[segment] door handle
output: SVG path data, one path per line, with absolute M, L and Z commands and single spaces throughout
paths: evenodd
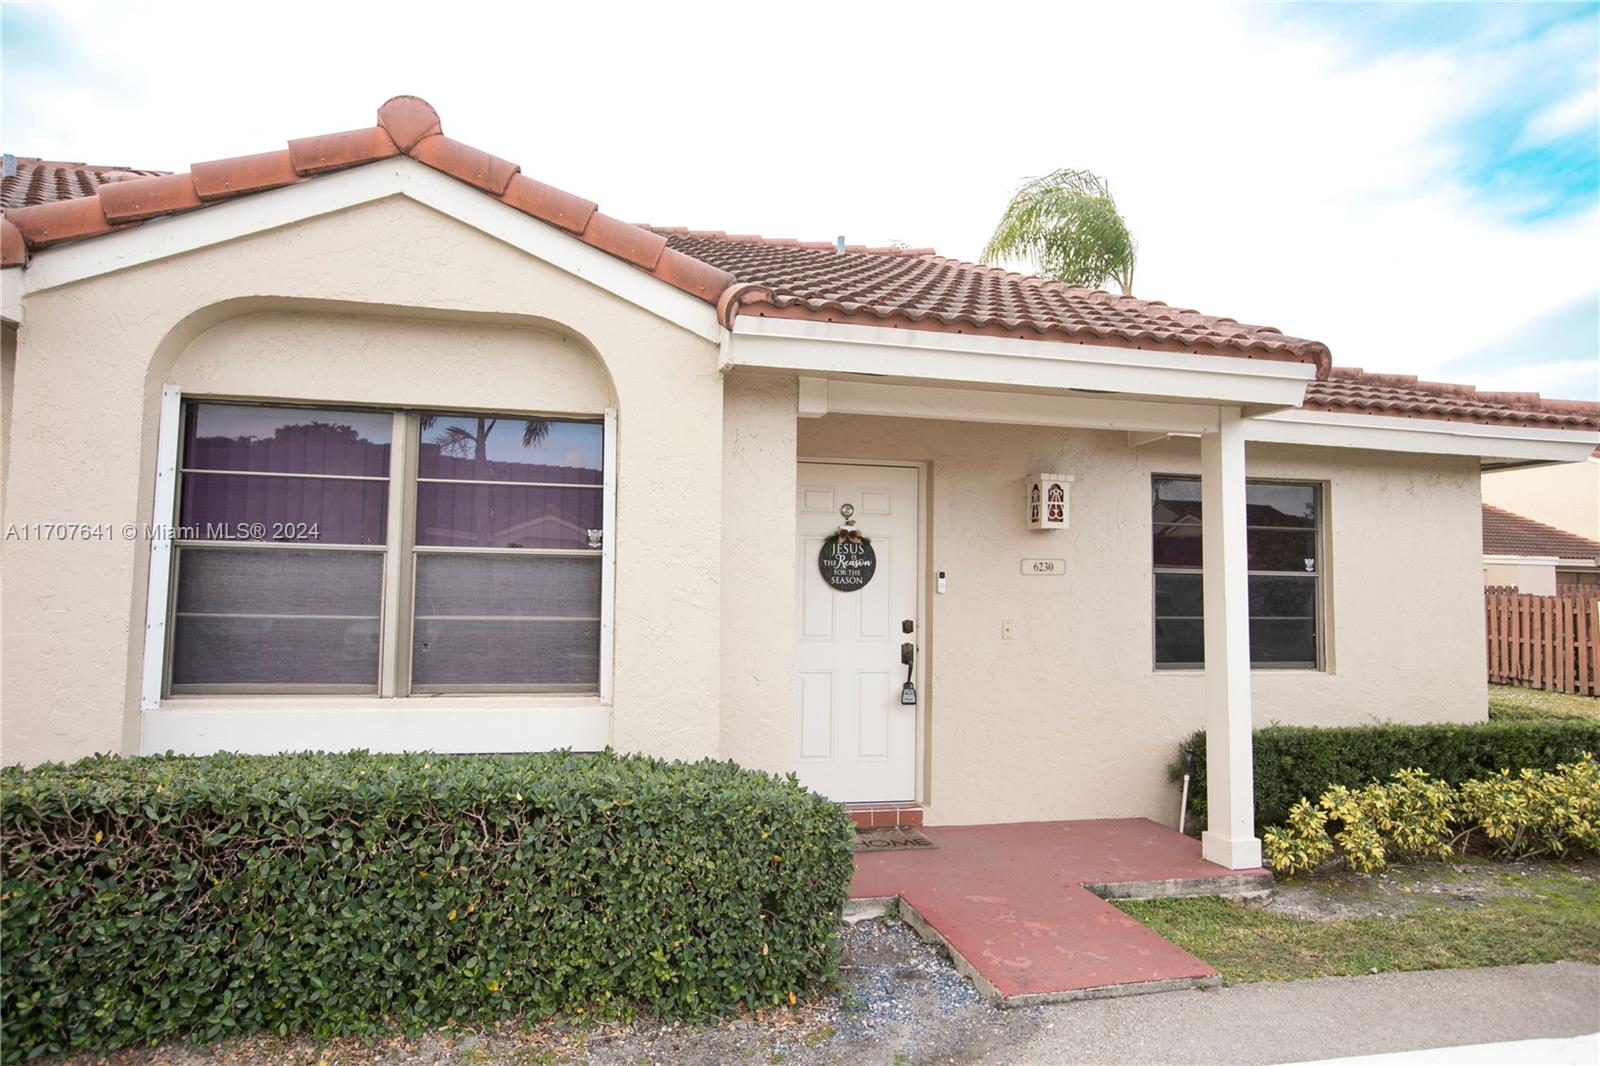
M 917 696 L 915 686 L 913 681 L 915 648 L 913 643 L 907 642 L 901 644 L 901 663 L 907 666 L 907 677 L 901 692 L 901 705 L 914 706 L 917 702 Z
M 913 664 L 915 651 L 913 643 L 906 642 L 901 644 L 901 664 L 909 666 Z

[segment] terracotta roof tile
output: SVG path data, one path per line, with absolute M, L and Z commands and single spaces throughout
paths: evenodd
M 730 274 L 710 264 L 686 255 L 669 247 L 663 249 L 654 270 L 656 276 L 693 295 L 712 303 L 737 280 Z
M 98 166 L 81 163 L 47 161 L 31 157 L 19 157 L 14 160 L 15 172 L 0 178 L 0 208 L 7 210 L 93 195 L 103 185 L 163 174 L 163 171 L 141 170 L 117 166 Z
M 27 254 L 27 244 L 19 229 L 10 219 L 0 217 L 0 266 L 8 267 L 26 264 Z
M 168 214 L 200 207 L 203 202 L 196 194 L 193 180 L 188 172 L 147 178 L 107 185 L 101 188 L 97 194 L 106 221 L 116 223 L 135 221 L 163 214 Z
M 1564 559 L 1600 559 L 1600 543 L 1485 503 L 1482 507 L 1483 533 L 1483 549 L 1486 554 L 1509 555 L 1552 556 Z
M 503 194 L 513 177 L 520 172 L 519 166 L 440 134 L 423 138 L 414 145 L 409 153 L 419 161 L 498 197 Z
M 841 254 L 834 245 L 736 235 L 674 227 L 658 227 L 671 247 L 771 291 L 770 307 L 757 312 L 764 315 L 818 317 L 869 324 L 895 324 L 981 334 L 1029 338 L 1054 337 L 1127 346 L 1289 359 L 1326 365 L 1329 350 L 1318 342 L 1286 336 L 1272 327 L 1247 325 L 1152 301 L 1071 286 L 933 254 L 931 250 L 847 245 Z
M 1413 376 L 1367 373 L 1358 368 L 1333 368 L 1325 378 L 1309 383 L 1304 407 L 1342 413 L 1372 414 L 1557 428 L 1600 428 L 1600 403 L 1542 398 L 1535 393 L 1479 392 L 1473 386 L 1422 381 Z
M 668 242 L 665 238 L 646 230 L 597 212 L 591 218 L 582 235 L 584 240 L 600 250 L 627 260 L 647 270 L 653 270 Z
M 596 204 L 518 173 L 512 177 L 502 197 L 507 204 L 519 210 L 576 234 L 582 234 L 597 209 Z
M 442 133 L 442 125 L 439 116 L 432 106 L 418 97 L 403 95 L 391 98 L 380 107 L 377 117 L 378 125 L 387 131 L 400 152 L 410 153 L 413 147 L 425 137 Z
M 398 155 L 399 150 L 383 127 L 370 127 L 360 129 L 288 141 L 288 148 L 293 167 L 298 174 L 305 176 L 364 164 Z
M 196 194 L 203 200 L 219 199 L 293 184 L 301 180 L 288 149 L 193 164 L 190 171 Z
M 64 241 L 109 233 L 120 227 L 109 222 L 103 214 L 100 201 L 96 195 L 7 210 L 5 217 L 16 225 L 30 248 L 44 247 Z

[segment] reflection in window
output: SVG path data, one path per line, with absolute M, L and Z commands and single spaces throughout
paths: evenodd
M 1253 666 L 1317 668 L 1319 664 L 1320 534 L 1320 487 L 1313 484 L 1249 481 L 1246 487 L 1246 507 L 1251 659 Z M 1198 478 L 1158 477 L 1153 480 L 1152 530 L 1153 536 L 1155 660 L 1158 667 L 1199 667 L 1204 665 L 1203 587 L 1201 545 L 1201 484 Z

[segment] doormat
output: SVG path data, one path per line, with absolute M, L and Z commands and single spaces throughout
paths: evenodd
M 936 849 L 936 845 L 917 828 L 909 827 L 884 827 L 868 829 L 857 829 L 854 836 L 854 852 L 859 853 L 870 852 L 874 853 Z

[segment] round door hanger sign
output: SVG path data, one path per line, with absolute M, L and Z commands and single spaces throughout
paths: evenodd
M 859 591 L 869 583 L 876 570 L 876 554 L 869 540 L 861 536 L 852 519 L 853 507 L 846 503 L 840 510 L 846 520 L 836 533 L 824 541 L 818 559 L 821 576 L 832 589 L 843 592 Z

